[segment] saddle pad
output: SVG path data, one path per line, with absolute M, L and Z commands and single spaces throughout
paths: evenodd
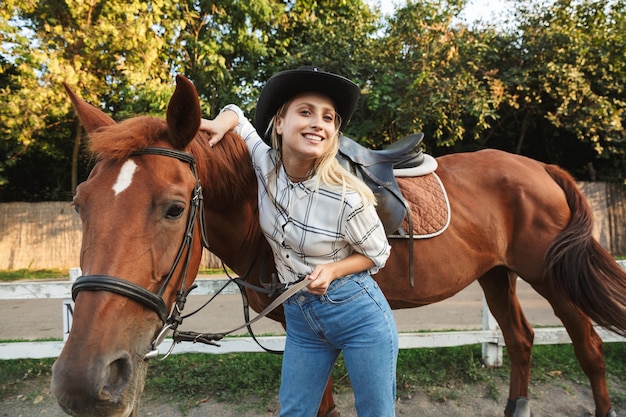
M 398 177 L 396 179 L 401 190 L 411 209 L 412 215 L 414 238 L 418 238 L 422 239 L 436 236 L 444 232 L 449 225 L 451 216 L 449 200 L 443 184 L 435 172 L 427 175 L 416 177 Z M 409 230 L 407 221 L 405 220 L 402 225 L 405 230 Z

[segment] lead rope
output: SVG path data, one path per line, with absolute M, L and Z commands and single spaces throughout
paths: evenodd
M 302 280 L 289 287 L 259 314 L 252 319 L 237 327 L 227 331 L 219 333 L 202 333 L 190 331 L 179 331 L 172 329 L 174 331 L 172 337 L 173 342 L 170 348 L 162 358 L 158 358 L 158 360 L 164 360 L 170 355 L 174 347 L 177 343 L 184 342 L 202 343 L 217 346 L 221 346 L 215 342 L 222 339 L 227 335 L 239 330 L 250 326 L 259 320 L 263 318 L 289 298 L 311 283 L 307 280 Z M 160 340 L 161 343 L 165 338 L 166 334 L 170 329 L 166 325 L 155 341 Z M 158 349 L 154 349 L 153 351 L 146 355 L 146 359 L 157 358 L 158 354 Z
M 184 341 L 189 341 L 207 343 L 215 345 L 213 341 L 220 340 L 227 335 L 251 325 L 263 318 L 289 298 L 310 284 L 310 280 L 302 280 L 290 286 L 261 312 L 257 316 L 243 324 L 235 328 L 225 332 L 217 333 L 180 332 L 175 332 L 173 336 L 175 342 Z

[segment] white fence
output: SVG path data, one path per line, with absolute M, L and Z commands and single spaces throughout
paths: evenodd
M 474 330 L 435 332 L 403 333 L 399 334 L 399 345 L 401 349 L 447 347 L 474 344 L 482 344 L 483 361 L 489 366 L 501 366 L 504 341 L 495 321 L 483 300 L 483 330 Z M 60 308 L 63 315 L 63 335 L 65 340 L 71 326 L 72 313 L 71 288 L 73 280 L 68 281 L 0 283 L 0 300 L 41 299 L 61 299 Z M 65 341 L 27 341 L 23 342 L 0 343 L 0 359 L 39 358 L 58 357 L 63 347 Z M 229 337 L 219 341 L 221 348 L 201 344 L 185 343 L 178 344 L 174 349 L 173 354 L 188 353 L 201 353 L 220 354 L 236 352 L 260 352 L 264 350 L 250 337 Z M 535 328 L 535 345 L 572 343 L 564 327 Z M 199 279 L 194 282 L 200 286 L 194 291 L 194 295 L 204 295 L 215 294 L 227 281 L 219 279 Z M 280 350 L 284 347 L 284 336 L 256 337 L 266 348 Z M 605 342 L 626 342 L 626 338 L 617 335 L 597 326 L 596 330 Z M 238 293 L 238 289 L 230 285 L 223 294 Z M 73 270 L 70 278 L 74 278 L 80 274 L 79 270 Z M 167 340 L 161 348 L 167 350 L 167 344 Z

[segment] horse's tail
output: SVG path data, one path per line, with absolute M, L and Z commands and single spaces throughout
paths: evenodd
M 570 224 L 557 236 L 546 254 L 546 265 L 550 284 L 556 295 L 561 293 L 599 325 L 626 337 L 626 272 L 600 244 L 592 237 L 593 217 L 591 208 L 571 176 L 560 168 L 553 165 L 546 165 L 545 170 L 564 191 L 571 214 Z

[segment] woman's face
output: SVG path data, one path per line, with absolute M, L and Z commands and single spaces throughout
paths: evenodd
M 282 136 L 282 148 L 283 158 L 296 158 L 296 160 L 315 160 L 326 153 L 331 147 L 332 142 L 335 138 L 339 125 L 333 102 L 328 96 L 312 92 L 298 95 L 293 98 L 284 113 L 276 119 L 276 133 Z

